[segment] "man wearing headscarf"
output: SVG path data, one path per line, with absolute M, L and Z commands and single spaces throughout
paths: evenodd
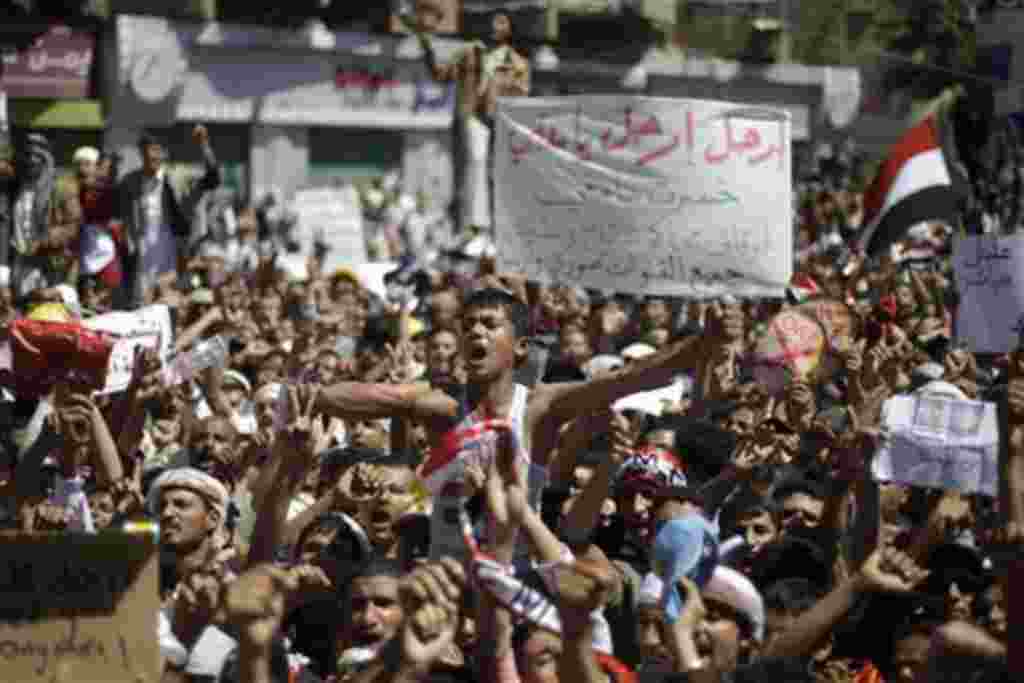
M 41 134 L 31 133 L 24 137 L 15 153 L 19 184 L 14 193 L 9 234 L 0 234 L 0 259 L 11 267 L 15 295 L 20 298 L 37 289 L 53 286 L 67 281 L 73 269 L 74 259 L 67 248 L 77 239 L 81 215 L 77 194 L 59 199 L 55 193 L 55 165 L 48 141 Z

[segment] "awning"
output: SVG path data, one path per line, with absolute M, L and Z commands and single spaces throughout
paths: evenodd
M 102 130 L 106 125 L 100 100 L 59 100 L 14 98 L 8 100 L 10 117 L 13 125 L 26 128 L 33 128 Z

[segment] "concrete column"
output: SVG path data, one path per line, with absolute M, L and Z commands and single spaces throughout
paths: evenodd
M 260 201 L 270 190 L 278 189 L 287 197 L 307 181 L 309 162 L 308 131 L 307 127 L 293 126 L 253 125 L 251 137 L 250 164 L 250 195 L 254 201 Z
M 425 192 L 436 208 L 444 209 L 451 201 L 453 196 L 453 168 L 450 132 L 445 131 L 409 131 L 405 133 L 405 141 L 402 158 L 403 181 L 405 191 L 414 194 L 421 191 Z

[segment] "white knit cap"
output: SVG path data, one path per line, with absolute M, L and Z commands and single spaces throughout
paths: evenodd
M 88 161 L 94 163 L 98 163 L 100 156 L 100 152 L 95 147 L 85 146 L 77 149 L 74 153 L 72 159 L 73 163 L 77 164 L 83 161 Z
M 731 568 L 719 565 L 715 570 L 702 592 L 705 597 L 711 597 L 745 615 L 752 625 L 754 639 L 759 642 L 763 640 L 765 624 L 765 609 L 761 594 L 751 581 L 742 574 Z
M 220 522 L 222 527 L 226 521 L 226 516 L 229 494 L 225 485 L 212 476 L 200 470 L 188 467 L 170 469 L 161 474 L 152 484 L 147 497 L 147 506 L 151 514 L 158 515 L 160 497 L 164 489 L 184 489 L 194 492 L 202 497 L 220 513 Z

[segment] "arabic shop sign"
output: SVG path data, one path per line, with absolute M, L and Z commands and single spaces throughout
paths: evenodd
M 335 72 L 335 87 L 346 107 L 350 109 L 373 109 L 414 113 L 443 112 L 452 105 L 452 88 L 425 78 L 404 78 L 400 75 L 387 70 L 364 69 L 342 66 Z
M 81 99 L 89 96 L 90 75 L 95 51 L 95 36 L 90 33 L 57 26 L 39 38 L 31 48 L 22 52 L 4 55 L 0 79 L 9 96 L 19 98 L 40 98 Z

